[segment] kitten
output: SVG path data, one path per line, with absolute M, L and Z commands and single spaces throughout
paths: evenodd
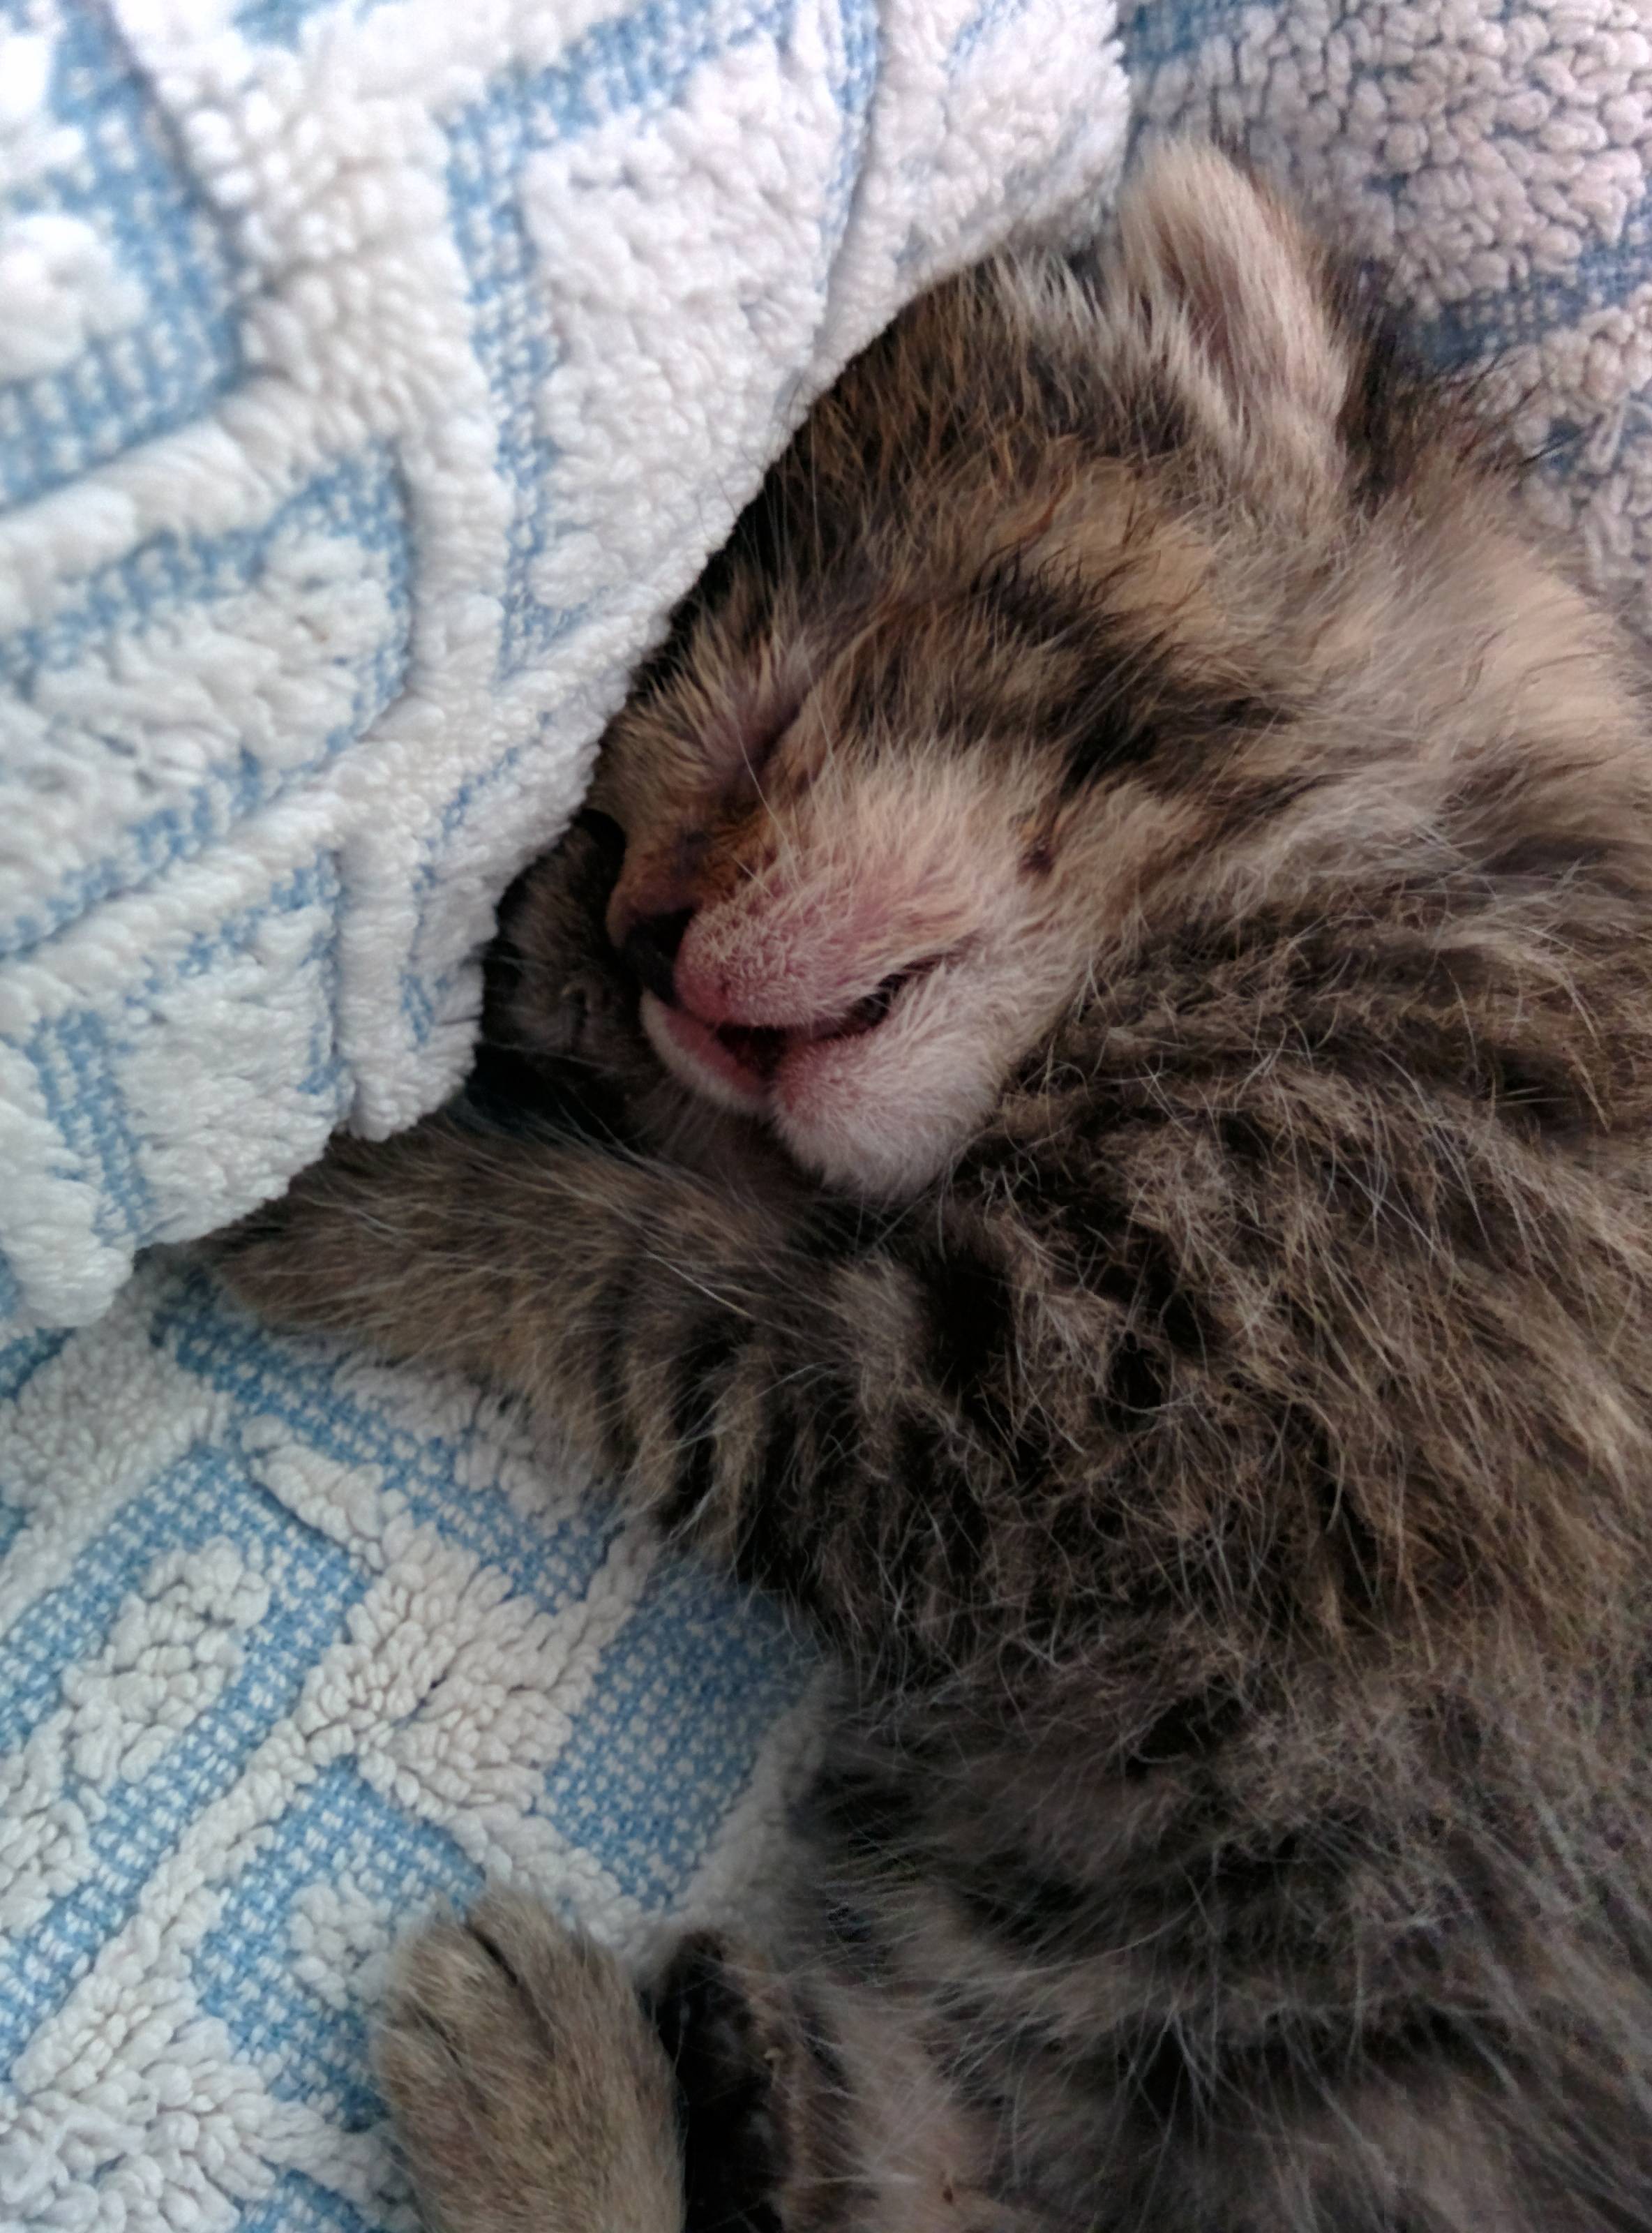
M 1093 255 L 1003 259 L 932 292 L 852 366 L 779 463 L 610 733 L 589 820 L 515 895 L 487 1021 L 554 1123 L 511 1132 L 451 1113 L 378 1148 L 348 1143 L 232 1239 L 229 1276 L 272 1314 L 466 1365 L 543 1408 L 664 1527 L 806 1613 L 842 1660 L 842 1707 L 804 1822 L 790 1931 L 765 1950 L 696 1935 L 641 2001 L 609 1959 L 517 1897 L 420 1937 L 405 1962 L 379 2058 L 425 2207 L 448 2233 L 1568 2233 L 1652 2225 L 1652 1943 L 1647 1622 L 1652 1557 L 1652 754 L 1629 644 L 1526 525 L 1511 451 L 1460 387 L 1426 381 L 1295 214 L 1214 152 L 1157 156 Z

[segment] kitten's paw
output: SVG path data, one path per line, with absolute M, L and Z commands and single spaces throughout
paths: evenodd
M 224 1286 L 262 1316 L 284 1325 L 364 1332 L 396 1351 L 424 1346 L 422 1318 L 440 1326 L 425 1269 L 445 1246 L 445 1203 L 464 1172 L 446 1167 L 464 1155 L 463 1136 L 436 1120 L 380 1144 L 337 1135 L 320 1161 L 296 1176 L 286 1193 L 199 1245 L 199 1253 Z
M 638 991 L 609 945 L 605 927 L 606 908 L 623 851 L 623 839 L 605 817 L 588 812 L 576 819 L 557 848 L 524 872 L 501 907 L 500 934 L 487 963 L 484 1038 L 535 1063 L 570 1064 L 627 1080 L 640 1065 L 649 1077 L 658 1071 L 638 1020 Z
M 464 1924 L 438 1923 L 418 1934 L 403 1951 L 374 2059 L 424 2212 L 440 2233 L 678 2233 L 683 2219 L 672 2076 L 665 2054 L 625 1976 L 612 1956 L 562 1927 L 543 1906 L 515 1895 L 488 1896 Z
M 709 2225 L 791 2222 L 786 2204 L 806 2223 L 811 2210 L 799 2205 L 818 2169 L 815 2141 L 823 2122 L 810 2080 L 819 2081 L 820 2064 L 810 2060 L 796 2002 L 784 1980 L 750 1950 L 704 1929 L 681 1939 L 652 1995 L 659 2029 L 675 2074 L 683 2122 L 686 2184 L 691 2223 Z

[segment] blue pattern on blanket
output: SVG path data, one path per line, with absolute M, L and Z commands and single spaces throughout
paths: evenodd
M 1414 181 L 1444 174 L 1449 195 L 1431 203 L 1434 219 L 1481 201 L 1474 231 L 1489 249 L 1514 227 L 1513 188 L 1555 221 L 1548 236 L 1525 212 L 1506 276 L 1496 285 L 1473 285 L 1447 271 L 1443 299 L 1410 322 L 1411 338 L 1436 364 L 1470 365 L 1580 326 L 1591 314 L 1619 308 L 1652 278 L 1652 199 L 1648 196 L 1645 28 L 1606 3 L 1581 10 L 1569 24 L 1549 7 L 1516 10 L 1503 0 L 1463 15 L 1369 0 L 1143 0 L 1119 21 L 1125 66 L 1140 98 L 1136 128 L 1214 129 L 1290 174 L 1324 205 L 1331 146 L 1361 194 L 1400 204 Z M 1400 211 L 1382 260 L 1399 263 L 1402 294 L 1410 277 L 1405 252 L 1419 246 L 1440 275 L 1436 242 L 1408 238 L 1423 221 Z M 1616 151 L 1623 157 L 1608 193 L 1583 168 Z M 1477 73 L 1485 87 L 1483 114 L 1469 109 L 1462 89 Z M 1381 229 L 1354 220 L 1343 236 L 1357 249 Z M 1620 186 L 1626 173 L 1637 181 L 1625 202 Z M 1334 113 L 1343 131 L 1327 133 Z
M 537 400 L 554 361 L 553 303 L 538 280 L 534 249 L 517 194 L 524 165 L 536 150 L 574 137 L 628 110 L 641 119 L 677 101 L 695 70 L 760 38 L 786 46 L 793 31 L 791 0 L 713 0 L 688 17 L 667 0 L 597 23 L 551 67 L 530 75 L 511 73 L 449 127 L 448 186 L 455 235 L 465 263 L 474 343 L 493 392 L 499 430 L 499 467 L 515 498 L 498 670 L 502 680 L 543 656 L 586 615 L 586 608 L 546 607 L 533 589 L 533 566 L 557 530 L 547 481 L 556 449 L 537 428 Z M 832 88 L 844 119 L 843 146 L 833 183 L 836 208 L 821 229 L 820 254 L 829 263 L 845 218 L 875 72 L 875 21 L 867 0 L 843 0 L 842 69 Z
M 275 941 L 289 974 L 288 1023 L 291 1034 L 285 1089 L 294 1100 L 314 1105 L 323 1138 L 344 1114 L 348 1100 L 333 1045 L 340 882 L 333 857 L 325 854 L 270 886 L 254 906 L 191 940 L 182 952 L 154 965 L 105 1010 L 75 1006 L 42 1021 L 19 1044 L 43 1109 L 66 1148 L 95 1182 L 88 1190 L 93 1226 L 101 1237 L 144 1243 L 156 1234 L 155 1203 L 143 1143 L 146 1127 L 133 1098 L 133 1058 L 142 1055 L 146 1025 L 156 1010 L 183 999 L 198 1002 L 221 983 L 228 1008 L 237 997 L 234 986 Z M 200 1074 L 203 1092 L 211 1090 L 210 1064 Z
M 270 2091 L 277 2099 L 301 2100 L 342 2129 L 359 2132 L 384 2113 L 368 2074 L 368 2041 L 361 2008 L 340 1991 L 337 1976 L 302 1976 L 293 1963 L 286 1936 L 289 1918 L 319 1884 L 325 1894 L 347 1882 L 351 1896 L 394 1915 L 465 1907 L 483 1889 L 483 1872 L 446 1832 L 419 1821 L 364 1781 L 351 1766 L 339 1761 L 323 1768 L 277 1822 L 271 1839 L 226 1899 L 218 1923 L 202 1942 L 194 1963 L 202 2008 L 224 2024 L 238 2055 L 266 2071 Z M 330 1874 L 318 1879 L 316 1859 L 323 1854 Z
M 394 11 L 361 0 L 247 0 L 218 42 L 95 0 L 0 0 L 0 269 L 10 313 L 0 348 L 0 1094 L 16 1109 L 18 1188 L 0 1201 L 0 1320 L 82 1321 L 108 1300 L 137 1247 L 222 1222 L 311 1158 L 342 1107 L 402 1123 L 456 1082 L 474 1019 L 474 956 L 489 905 L 527 850 L 567 817 L 578 764 L 629 661 L 689 576 L 829 322 L 835 263 L 850 227 L 885 222 L 858 203 L 882 35 L 875 0 L 644 0 L 514 58 L 427 0 L 425 36 L 455 56 L 429 114 L 409 125 Z M 540 160 L 627 136 L 670 181 L 696 177 L 693 130 L 732 179 L 789 166 L 790 207 L 771 179 L 753 190 L 748 229 L 808 245 L 800 269 L 755 264 L 711 341 L 700 291 L 684 322 L 682 404 L 706 416 L 711 439 L 670 444 L 651 470 L 682 479 L 673 509 L 626 495 L 635 517 L 606 556 L 613 456 L 575 459 L 548 426 L 563 361 L 565 282 L 542 236 L 576 216 L 601 241 L 633 186 L 623 163 L 530 210 L 524 186 Z M 316 857 L 318 837 L 335 869 L 331 1019 L 309 1012 L 317 980 L 302 958 L 268 968 L 258 992 L 273 1028 L 226 1054 L 147 982 L 206 928 L 278 908 L 276 889 Z M 233 1142 L 205 1162 L 190 1154 L 208 1063 L 244 1077 Z M 381 85 L 364 133 L 326 106 L 347 51 Z M 292 1037 L 326 1042 L 329 1092 L 311 1109 L 288 1092 Z M 678 373 L 638 312 L 637 409 L 646 414 Z M 321 130 L 349 142 L 307 176 L 265 151 Z M 780 105 L 772 123 L 740 93 L 731 140 L 707 95 L 763 81 Z M 722 407 L 716 350 L 743 352 L 739 410 Z M 571 593 L 542 579 L 571 534 L 582 550 Z M 921 168 L 910 160 L 895 192 L 921 206 Z M 783 281 L 797 294 L 781 321 L 764 292 Z M 659 272 L 661 320 L 676 273 Z
M 177 765 L 150 771 L 107 850 L 30 898 L 25 912 L 0 922 L 0 957 L 25 951 L 68 925 L 96 902 L 146 882 L 175 861 L 193 856 L 252 811 L 322 766 L 359 736 L 397 695 L 406 675 L 411 622 L 409 523 L 391 451 L 378 442 L 323 468 L 258 524 L 211 535 L 160 534 L 90 576 L 49 621 L 0 637 L 0 688 L 19 706 L 41 707 L 61 764 L 89 789 L 119 787 L 138 748 L 105 718 L 88 724 L 50 709 L 49 679 L 92 660 L 117 669 L 123 661 L 167 656 L 185 613 L 221 629 L 231 615 L 237 631 L 269 625 L 297 589 L 320 603 L 367 583 L 378 591 L 375 624 L 367 639 L 341 650 L 330 663 L 336 680 L 314 726 L 291 713 L 278 739 L 225 739 L 222 757 L 180 755 Z
M 22 2074 L 55 2034 L 77 2043 L 109 1971 L 159 1948 L 143 2010 L 150 2083 L 182 2086 L 202 2058 L 264 2106 L 243 2134 L 266 2142 L 289 2110 L 338 2148 L 359 2135 L 392 2210 L 396 2190 L 366 2054 L 366 2023 L 393 1936 L 419 1913 L 465 1905 L 491 1872 L 579 1887 L 581 1910 L 620 1936 L 695 1880 L 805 1670 L 778 1623 L 688 1566 L 656 1560 L 602 1501 L 545 1476 L 511 1420 L 461 1387 L 420 1408 L 397 1401 L 393 1378 L 324 1345 L 283 1340 L 225 1308 L 201 1273 L 154 1266 L 92 1332 L 0 1349 L 0 1385 L 15 1395 L 12 1431 L 0 1444 L 0 1540 L 57 1573 L 0 1632 L 0 1786 L 13 1811 L 0 1825 L 0 2068 Z M 65 1485 L 54 1436 L 81 1434 L 53 1403 L 51 1376 L 88 1379 L 112 1406 L 142 1381 L 151 1450 Z M 244 2225 L 348 2222 L 348 2197 L 288 2174 L 252 2179 Z
M 289 1514 L 249 1482 L 231 1451 L 200 1446 L 155 1476 L 143 1499 L 86 1547 L 69 1580 L 37 1599 L 0 1647 L 0 1753 L 19 1755 L 55 1709 L 84 1703 L 85 1685 L 75 1679 L 91 1663 L 121 1607 L 141 1595 L 156 1564 L 211 1550 L 220 1566 L 228 1550 L 242 1572 L 260 1576 L 261 1618 L 245 1639 L 232 1678 L 146 1769 L 100 1758 L 95 1735 L 68 1740 L 59 1805 L 83 1807 L 88 1826 L 69 1885 L 48 1901 L 27 1932 L 0 1944 L 0 2060 L 8 2060 L 63 1999 L 69 1982 L 129 1918 L 139 1894 L 186 1823 L 234 1787 L 263 1738 L 294 1708 L 302 1681 L 367 1589 L 366 1577 L 342 1551 L 310 1533 L 294 1533 Z M 129 1730 L 133 1754 L 157 1732 Z
M 87 222 L 108 247 L 145 304 L 145 315 L 109 339 L 94 335 L 62 369 L 0 383 L 0 505 L 36 497 L 142 440 L 187 421 L 239 378 L 243 369 L 236 305 L 236 263 L 222 227 L 175 146 L 170 127 L 129 63 L 101 8 L 70 8 L 53 49 L 46 112 L 65 137 L 64 156 L 14 189 L 6 200 L 19 216 L 55 215 Z M 0 31 L 31 29 L 36 11 L 27 0 L 0 0 Z

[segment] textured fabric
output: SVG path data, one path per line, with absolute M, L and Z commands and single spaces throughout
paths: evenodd
M 773 1616 L 619 1527 L 604 1502 L 530 1455 L 520 1429 L 465 1384 L 397 1374 L 320 1344 L 282 1340 L 227 1312 L 198 1273 L 151 1264 L 94 1330 L 0 1349 L 0 2226 L 360 2228 L 394 2223 L 401 2196 L 367 2070 L 365 2028 L 393 1934 L 423 1911 L 465 1904 L 488 1877 L 541 1886 L 612 1943 L 637 1947 L 660 1910 L 748 1904 L 810 1726 L 805 1663 Z
M 437 1103 L 463 1075 L 474 1032 L 475 954 L 509 876 L 563 824 L 628 670 L 813 393 L 926 277 L 976 254 L 1012 221 L 1061 230 L 1091 221 L 1123 144 L 1126 107 L 1108 7 L 1041 0 L 0 0 L 0 1320 L 84 1324 L 110 1301 L 140 1246 L 211 1230 L 279 1188 L 345 1116 L 377 1136 Z
M 927 275 L 975 255 L 1011 224 L 1079 230 L 1104 199 L 1126 125 L 1109 11 L 1054 0 L 568 0 L 511 8 L 496 0 L 0 0 L 0 2225 L 359 2232 L 407 2216 L 366 2060 L 366 2025 L 396 1930 L 497 1877 L 541 1886 L 613 1943 L 634 1945 L 663 1909 L 750 1908 L 807 1727 L 806 1663 L 771 1614 L 658 1557 L 466 1390 L 262 1333 L 176 1263 L 157 1259 L 110 1305 L 139 1247 L 207 1231 L 276 1188 L 344 1116 L 383 1132 L 442 1097 L 469 1058 L 476 951 L 504 882 L 563 825 L 626 673 L 815 390 Z
M 318 0 L 0 1 L 0 1316 L 85 1323 L 107 1304 L 137 1244 L 204 1229 L 280 1182 L 344 1112 L 381 1131 L 439 1097 L 466 1058 L 472 948 L 511 869 L 561 826 L 625 668 L 814 389 L 904 293 L 1023 218 L 1063 231 L 1106 189 L 1120 125 L 1107 10 L 1083 0 L 789 0 L 583 6 Z M 366 2066 L 365 2031 L 395 1930 L 494 1875 L 539 1885 L 621 1944 L 668 1906 L 703 1911 L 762 1889 L 784 1789 L 808 1752 L 807 1664 L 772 1617 L 654 1556 L 471 1390 L 256 1330 L 163 1259 L 85 1331 L 0 1337 L 0 2233 L 45 2226 L 375 2233 L 407 2216 Z M 1310 190 L 1355 244 L 1394 259 L 1443 361 L 1512 344 L 1531 439 L 1554 445 L 1533 501 L 1579 526 L 1598 572 L 1645 607 L 1652 54 L 1632 0 L 1532 5 L 1151 0 L 1122 24 L 1142 129 L 1211 121 Z
M 1393 269 L 1424 348 L 1445 366 L 1496 362 L 1524 443 L 1545 461 L 1530 492 L 1538 514 L 1578 537 L 1597 582 L 1615 592 L 1643 633 L 1652 628 L 1652 13 L 1636 0 L 1148 0 L 1120 19 L 1140 132 L 1213 128 L 1306 195 L 1344 244 Z

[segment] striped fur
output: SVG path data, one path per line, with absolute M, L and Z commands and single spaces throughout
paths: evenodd
M 235 1240 L 229 1276 L 271 1312 L 463 1364 L 526 1396 L 673 1530 L 808 1614 L 842 1659 L 842 1710 L 808 1817 L 793 1930 L 763 1950 L 695 1941 L 654 1995 L 682 2134 L 660 2172 L 660 2047 L 639 2047 L 628 1987 L 531 1910 L 415 1944 L 385 2037 L 382 2064 L 433 2220 L 460 2233 L 707 2233 L 713 2224 L 823 2233 L 1601 2233 L 1652 2223 L 1652 1966 L 1645 1623 L 1652 1556 L 1652 758 L 1631 648 L 1521 521 L 1514 465 L 1473 395 L 1420 379 L 1382 321 L 1289 210 L 1209 151 L 1160 156 L 1091 257 L 997 263 L 920 301 L 816 409 L 613 727 L 589 821 L 515 896 L 492 982 L 493 1093 L 541 1124 L 450 1113 L 379 1148 L 346 1143 Z

